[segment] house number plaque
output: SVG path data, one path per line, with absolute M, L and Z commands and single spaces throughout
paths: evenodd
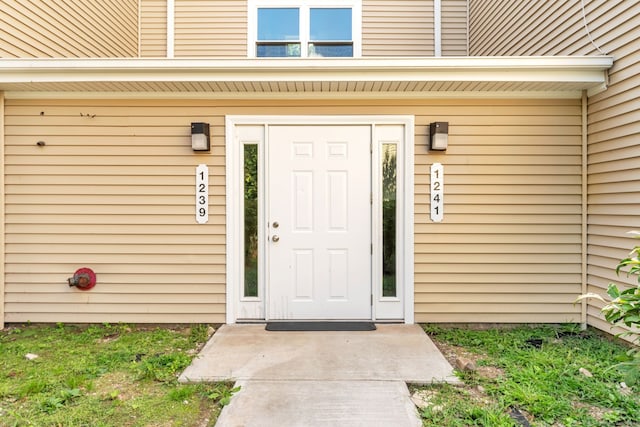
M 444 200 L 444 180 L 443 165 L 440 163 L 435 163 L 431 165 L 430 188 L 430 206 L 431 220 L 434 222 L 440 222 L 443 220 Z
M 198 224 L 204 224 L 208 222 L 208 195 L 209 191 L 208 186 L 208 181 L 209 171 L 207 165 L 201 164 L 196 167 L 196 220 Z

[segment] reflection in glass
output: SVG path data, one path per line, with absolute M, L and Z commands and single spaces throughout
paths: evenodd
M 254 144 L 244 145 L 244 297 L 258 297 L 258 146 Z
M 301 48 L 300 43 L 258 43 L 257 48 L 257 57 L 301 57 Z
M 353 57 L 353 45 L 350 43 L 309 43 L 309 57 Z
M 382 297 L 393 297 L 397 296 L 396 276 L 396 215 L 397 169 L 396 165 L 397 157 L 397 146 L 394 144 L 382 144 L 382 151 L 382 234 L 383 252 L 382 256 L 383 278 L 383 284 Z
M 299 28 L 299 8 L 258 8 L 258 40 L 268 41 L 285 40 L 291 40 L 296 41 L 300 39 Z
M 310 41 L 352 41 L 352 10 L 349 8 L 310 8 Z
M 309 57 L 353 57 L 352 28 L 352 10 L 349 8 L 310 8 L 310 30 Z

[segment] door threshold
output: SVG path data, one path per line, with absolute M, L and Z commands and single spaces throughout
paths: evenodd
M 268 321 L 265 328 L 268 331 L 371 331 L 376 330 L 375 324 L 371 321 L 282 321 Z

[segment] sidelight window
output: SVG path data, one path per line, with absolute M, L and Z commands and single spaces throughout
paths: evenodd
M 259 246 L 258 237 L 258 144 L 246 144 L 243 146 L 244 168 L 244 249 L 244 278 L 243 297 L 258 297 L 258 250 Z
M 396 272 L 396 244 L 397 238 L 396 234 L 397 212 L 396 202 L 397 198 L 397 145 L 384 143 L 382 146 L 382 250 L 382 297 L 397 297 Z

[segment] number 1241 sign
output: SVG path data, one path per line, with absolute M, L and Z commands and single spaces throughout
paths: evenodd
M 440 163 L 435 163 L 431 165 L 430 182 L 430 206 L 431 220 L 434 222 L 440 222 L 443 220 L 444 202 L 444 180 L 443 165 Z

